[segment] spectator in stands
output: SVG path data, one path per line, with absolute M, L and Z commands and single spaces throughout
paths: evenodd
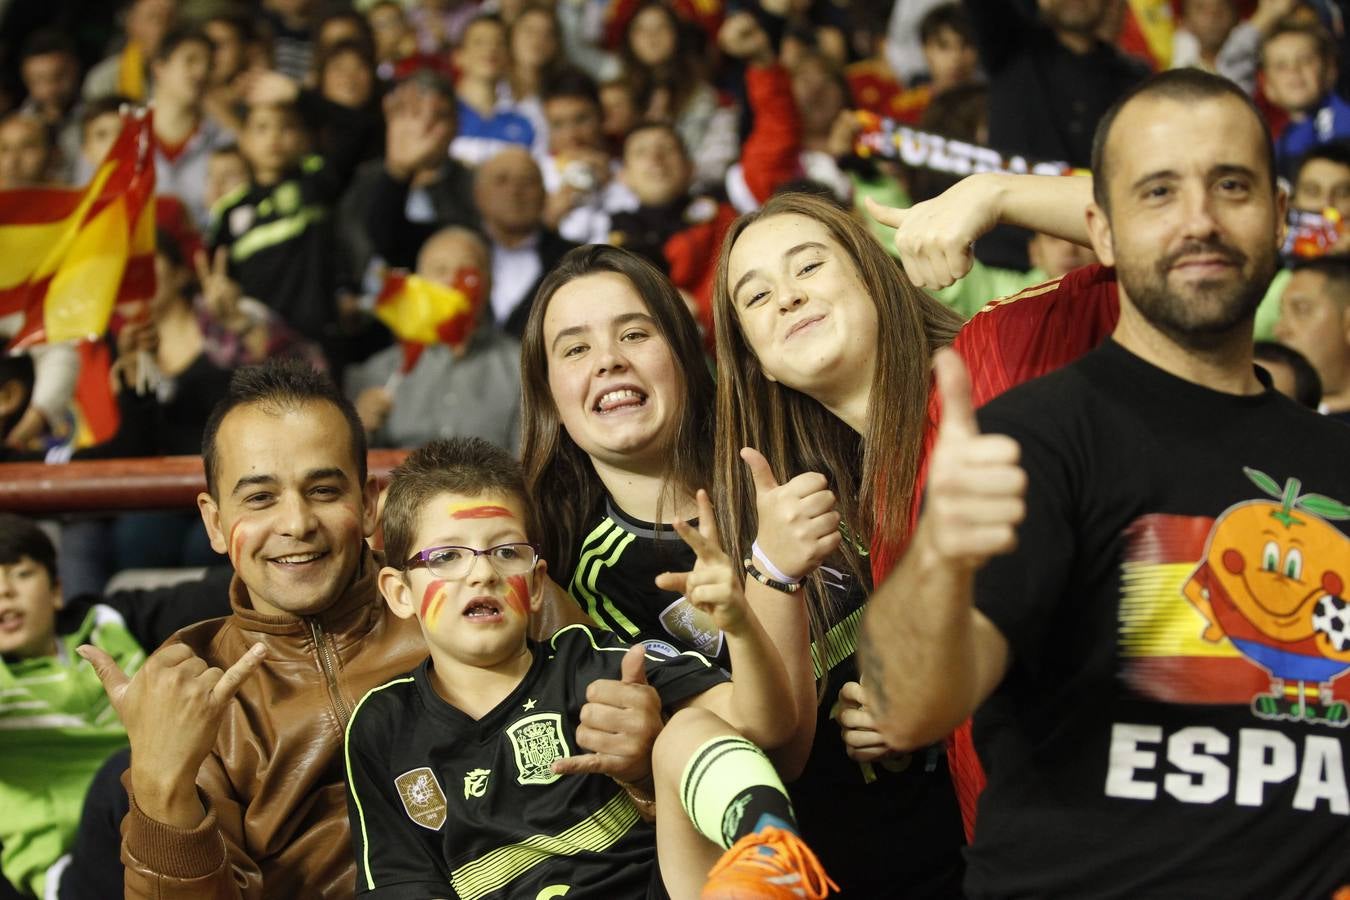
M 232 141 L 232 134 L 206 114 L 205 108 L 213 46 L 204 31 L 193 28 L 175 28 L 164 37 L 152 61 L 156 182 L 156 193 L 176 196 L 186 205 L 196 228 L 203 231 L 209 226 L 209 211 L 204 192 L 207 161 L 213 151 Z
M 375 44 L 375 54 L 380 77 L 386 81 L 394 81 L 396 64 L 417 53 L 416 36 L 408 22 L 403 5 L 396 0 L 380 0 L 367 8 L 366 15 Z
M 1108 0 L 1040 0 L 1038 17 L 1029 16 L 1022 5 L 1001 0 L 964 0 L 980 51 L 982 65 L 989 78 L 988 111 L 989 143 L 1001 153 L 1022 155 L 1033 161 L 1058 161 L 1081 167 L 1089 166 L 1093 132 L 1099 118 L 1113 102 L 1148 73 L 1144 65 L 1097 38 L 1097 31 L 1108 11 Z M 977 255 L 986 263 L 1006 268 L 1026 269 L 1025 247 L 1028 235 L 999 230 L 977 245 Z
M 353 42 L 359 45 L 365 57 L 373 61 L 375 57 L 375 40 L 373 31 L 366 17 L 356 10 L 338 7 L 332 9 L 322 16 L 314 28 L 315 40 L 314 50 L 316 61 L 314 68 L 315 73 L 320 67 L 316 58 L 330 51 L 339 44 Z M 309 84 L 316 85 L 318 80 L 312 80 Z
M 331 44 L 321 44 L 316 57 L 315 86 L 313 90 L 301 89 L 298 100 L 308 129 L 315 137 L 315 150 L 322 155 L 330 155 L 335 147 L 350 143 L 356 146 L 358 158 L 363 161 L 379 157 L 383 149 L 384 132 L 373 52 L 369 44 L 360 40 L 345 39 Z
M 248 166 L 237 144 L 231 143 L 217 149 L 208 157 L 204 190 L 204 198 L 209 211 L 224 197 L 247 185 L 249 180 L 249 171 Z
M 657 2 L 644 2 L 628 22 L 621 47 L 625 77 L 632 85 L 636 103 L 643 119 L 670 123 L 681 138 L 691 162 L 693 183 L 703 189 L 716 189 L 721 185 L 728 168 L 738 158 L 737 110 L 709 83 L 698 54 L 693 51 L 689 30 L 669 7 Z
M 495 16 L 482 16 L 469 23 L 454 54 L 454 59 L 460 73 L 456 88 L 458 132 L 451 143 L 450 152 L 457 159 L 469 166 L 477 166 L 507 146 L 516 145 L 534 149 L 538 139 L 534 127 L 515 103 L 501 93 L 510 64 L 506 26 Z
M 599 84 L 599 95 L 602 111 L 602 131 L 609 147 L 616 154 L 621 152 L 624 140 L 629 132 L 640 122 L 640 116 L 632 86 L 624 78 L 616 78 Z
M 123 30 L 127 41 L 120 50 L 96 65 L 86 74 L 82 89 L 84 99 L 93 99 L 111 94 L 123 95 L 136 102 L 144 102 L 150 95 L 150 79 L 149 64 L 158 52 L 160 42 L 174 23 L 176 16 L 175 0 L 134 0 L 126 11 Z
M 1282 297 L 1280 317 L 1275 327 L 1275 338 L 1304 356 L 1318 374 L 1322 386 L 1321 411 L 1350 425 L 1350 260 L 1342 256 L 1326 256 L 1297 264 Z
M 566 239 L 580 244 L 606 242 L 611 234 L 611 214 L 636 206 L 636 198 L 618 177 L 619 165 L 607 151 L 599 95 L 593 82 L 581 71 L 569 70 L 552 77 L 543 90 L 543 113 L 548 124 L 549 154 L 540 164 L 548 197 L 544 221 Z
M 492 289 L 490 297 L 492 317 L 507 333 L 520 338 L 537 285 L 560 258 L 575 245 L 544 226 L 543 215 L 546 197 L 538 165 L 524 147 L 508 147 L 483 163 L 475 174 L 473 196 L 480 215 L 483 229 L 492 244 Z
M 1302 406 L 1315 410 L 1319 408 L 1322 394 L 1321 382 L 1317 372 L 1302 354 L 1286 345 L 1275 341 L 1256 341 L 1254 345 L 1254 359 L 1270 376 L 1274 389 L 1296 401 Z
M 28 96 L 20 109 L 38 117 L 55 133 L 59 157 L 58 181 L 74 184 L 76 162 L 79 157 L 81 104 L 79 98 L 80 67 L 74 44 L 64 33 L 54 30 L 33 32 L 25 41 L 19 56 L 19 69 Z
M 337 146 L 327 157 L 307 156 L 302 151 L 304 137 L 298 113 L 292 102 L 250 105 L 238 145 L 250 169 L 249 185 L 220 200 L 213 218 L 209 246 L 228 248 L 231 277 L 238 282 L 244 294 L 262 301 L 304 337 L 318 341 L 336 370 L 345 362 L 337 300 L 338 288 L 348 276 L 336 262 L 337 244 L 330 216 L 354 170 L 358 148 L 354 142 Z
M 470 0 L 421 0 L 408 8 L 408 20 L 415 32 L 418 50 L 423 54 L 438 55 L 459 46 L 469 23 L 479 14 L 478 4 Z
M 57 574 L 57 554 L 50 539 L 34 521 L 0 511 L 0 673 L 6 692 L 0 723 L 7 737 L 0 747 L 0 802 L 6 813 L 0 820 L 0 896 L 73 897 L 105 897 L 121 891 L 122 873 L 115 854 L 116 832 L 111 833 L 112 863 L 90 872 L 91 859 L 71 857 L 78 824 L 82 831 L 93 823 L 80 824 L 81 810 L 97 770 L 108 756 L 127 746 L 126 730 L 115 720 L 93 672 L 79 662 L 73 650 L 86 642 L 106 651 L 124 667 L 135 672 L 146 656 L 176 629 L 229 611 L 222 592 L 230 577 L 228 566 L 214 568 L 204 578 L 166 588 L 64 598 Z M 110 807 L 125 810 L 125 795 L 119 788 L 115 797 L 99 799 Z M 74 885 L 100 885 L 106 891 L 80 892 Z
M 972 83 L 978 78 L 979 60 L 974 33 L 965 10 L 956 2 L 944 2 L 927 11 L 918 22 L 919 45 L 927 74 L 921 73 L 912 85 L 903 90 L 880 59 L 867 60 L 849 66 L 846 71 L 851 91 L 858 106 L 911 125 L 919 122 L 933 97 L 955 88 Z
M 0 355 L 0 461 L 9 461 L 5 458 L 16 448 L 11 446 L 7 438 L 29 409 L 33 393 L 34 379 L 34 363 L 31 357 L 23 354 L 15 355 Z
M 448 83 L 430 71 L 422 71 L 408 79 L 385 98 L 386 139 L 384 159 L 365 162 L 359 169 L 341 205 L 340 235 L 354 272 L 370 275 L 370 265 L 412 269 L 416 262 L 416 250 L 437 230 L 452 225 L 477 227 L 479 219 L 473 200 L 473 171 L 448 153 L 456 131 L 456 99 Z
M 536 132 L 534 150 L 542 152 L 549 147 L 548 125 L 542 107 L 542 95 L 563 66 L 557 18 L 550 5 L 528 5 L 509 23 L 508 36 L 510 67 L 507 82 L 510 97 L 518 111 L 530 121 Z
M 1250 18 L 1245 21 L 1240 20 L 1237 0 L 1184 0 L 1181 9 L 1181 27 L 1174 31 L 1171 68 L 1195 67 L 1229 78 L 1250 94 L 1255 92 L 1257 71 L 1260 65 L 1261 44 L 1269 30 L 1296 7 L 1298 0 L 1261 0 Z
M 483 302 L 491 290 L 491 258 L 488 246 L 480 236 L 464 227 L 449 227 L 434 233 L 419 250 L 416 274 L 444 286 L 466 283 L 469 274 L 480 290 L 475 309 L 478 321 L 466 344 L 459 350 L 440 343 L 425 347 L 411 370 L 398 376 L 404 355 L 402 346 L 392 346 L 346 371 L 345 391 L 355 404 L 373 447 L 417 447 L 437 438 L 476 435 L 514 453 L 519 446 L 520 382 L 519 343 L 497 328 Z
M 274 70 L 297 82 L 303 82 L 310 72 L 314 55 L 317 20 L 316 11 L 319 4 L 314 0 L 262 0 L 261 12 L 265 25 L 270 32 Z
M 1337 141 L 1317 146 L 1310 150 L 1301 160 L 1294 176 L 1290 204 L 1295 209 L 1314 212 L 1321 212 L 1327 209 L 1334 209 L 1350 225 L 1350 141 Z
M 242 114 L 244 110 L 244 89 L 250 73 L 256 71 L 262 63 L 263 49 L 258 37 L 253 18 L 238 13 L 219 13 L 203 21 L 202 28 L 212 44 L 212 54 L 209 85 L 203 107 L 209 116 L 233 133 L 237 133 L 242 126 Z
M 1275 145 L 1279 173 L 1289 176 L 1300 157 L 1317 145 L 1350 137 L 1350 106 L 1333 91 L 1338 71 L 1334 44 L 1329 34 L 1318 23 L 1289 18 L 1273 27 L 1262 44 L 1261 59 L 1265 93 L 1268 99 L 1289 116 L 1289 123 L 1280 134 Z
M 51 130 L 41 119 L 29 113 L 16 111 L 0 119 L 0 189 L 12 189 L 39 185 L 50 180 L 57 155 Z

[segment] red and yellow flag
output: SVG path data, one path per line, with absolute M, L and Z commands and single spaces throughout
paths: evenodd
M 444 343 L 458 354 L 464 350 L 473 331 L 481 304 L 482 276 L 475 268 L 461 268 L 456 272 L 451 285 L 447 286 L 413 274 L 396 271 L 386 276 L 384 286 L 376 301 L 374 314 L 388 326 L 404 347 L 403 374 L 410 372 L 426 345 Z
M 12 352 L 48 342 L 71 340 L 98 342 L 106 332 L 114 309 L 133 319 L 155 291 L 154 252 L 155 246 L 153 137 L 149 110 L 124 112 L 122 131 L 87 187 L 80 188 L 41 187 L 0 192 L 0 288 L 0 317 L 22 313 L 23 323 L 6 348 Z M 108 439 L 117 429 L 116 403 L 107 376 L 107 348 L 81 346 L 82 370 L 76 401 L 81 445 Z

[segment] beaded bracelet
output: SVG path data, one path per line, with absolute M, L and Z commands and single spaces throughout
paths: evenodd
M 802 586 L 801 582 L 790 583 L 775 580 L 770 578 L 758 569 L 751 558 L 747 557 L 742 561 L 746 573 L 760 583 L 775 590 L 787 593 L 794 593 L 800 590 Z

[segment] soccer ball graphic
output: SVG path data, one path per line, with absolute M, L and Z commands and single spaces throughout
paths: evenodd
M 1314 631 L 1324 634 L 1336 652 L 1344 652 L 1350 645 L 1350 603 L 1339 597 L 1328 595 L 1321 596 L 1316 605 L 1312 621 Z

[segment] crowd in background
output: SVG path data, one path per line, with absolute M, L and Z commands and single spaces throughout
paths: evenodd
M 1283 390 L 1347 422 L 1350 418 L 1350 176 L 1350 34 L 1341 0 L 858 0 L 712 0 L 353 0 L 133 0 L 129 3 L 0 1 L 0 190 L 88 184 L 115 140 L 130 105 L 152 106 L 156 173 L 156 293 L 143 320 L 115 322 L 109 336 L 123 426 L 110 443 L 74 451 L 76 458 L 199 453 L 205 420 L 239 366 L 293 356 L 332 376 L 354 404 L 372 447 L 416 447 L 440 437 L 478 436 L 516 453 L 522 444 L 520 342 L 537 289 L 569 249 L 596 242 L 635 251 L 667 274 L 712 347 L 714 265 L 731 221 L 786 190 L 814 193 L 864 217 L 867 199 L 903 209 L 952 187 L 963 173 L 864 149 L 876 117 L 1027 160 L 1087 169 L 1098 118 L 1151 71 L 1192 65 L 1229 78 L 1255 99 L 1275 137 L 1277 171 L 1288 181 L 1292 219 L 1281 272 L 1257 315 L 1258 354 Z M 217 564 L 195 513 L 147 512 L 67 520 L 60 529 L 60 578 L 67 596 L 98 593 L 118 570 Z M 0 461 L 49 459 L 71 439 L 70 394 L 80 361 L 60 345 L 0 360 Z M 972 272 L 935 295 L 967 318 L 989 301 L 1092 262 L 1092 251 L 1051 236 L 1001 226 L 979 242 Z M 402 269 L 470 296 L 477 320 L 467 340 L 429 346 L 412 360 L 375 311 L 390 271 Z M 138 390 L 145 364 L 156 370 L 151 391 Z M 13 335 L 14 317 L 0 316 L 0 339 Z M 868 226 L 890 247 L 888 229 L 868 218 Z

